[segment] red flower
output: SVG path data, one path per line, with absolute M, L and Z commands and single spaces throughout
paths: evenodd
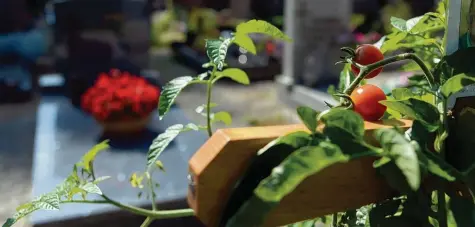
M 81 107 L 87 112 L 93 115 L 98 121 L 121 120 L 128 120 L 139 117 L 145 117 L 153 111 L 157 106 L 160 94 L 160 90 L 156 87 L 148 83 L 146 79 L 131 74 L 127 72 L 121 72 L 116 69 L 111 69 L 109 74 L 101 73 L 93 86 L 86 91 L 81 98 Z

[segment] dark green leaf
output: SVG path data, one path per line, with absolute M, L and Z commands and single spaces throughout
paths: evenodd
M 177 137 L 182 130 L 184 126 L 180 124 L 176 124 L 171 126 L 165 130 L 162 134 L 158 135 L 153 141 L 149 149 L 147 156 L 147 165 L 148 169 L 151 169 L 155 164 L 161 154 L 166 148 L 170 143 L 173 140 Z
M 309 107 L 305 106 L 302 106 L 297 108 L 297 112 L 301 120 L 312 133 L 314 133 L 316 132 L 317 122 L 317 117 L 318 113 L 316 111 Z
M 159 118 L 162 119 L 169 110 L 173 104 L 176 98 L 179 94 L 188 84 L 194 80 L 193 77 L 189 76 L 184 76 L 186 77 L 179 77 L 174 79 L 169 82 L 164 86 L 159 99 L 159 106 L 158 110 L 159 114 Z
M 236 36 L 245 35 L 253 33 L 259 33 L 268 35 L 272 37 L 273 38 L 280 39 L 286 41 L 292 41 L 288 36 L 279 29 L 273 25 L 265 21 L 261 20 L 249 20 L 249 21 L 242 23 L 239 24 L 236 28 Z
M 241 84 L 248 85 L 250 82 L 249 78 L 246 72 L 240 69 L 236 68 L 229 68 L 222 71 L 223 72 L 218 72 L 214 81 L 216 81 L 223 77 L 226 77 L 231 79 Z
M 440 87 L 442 93 L 445 97 L 449 97 L 449 96 L 462 90 L 464 87 L 475 83 L 475 79 L 467 76 L 466 74 L 461 74 L 454 76 L 446 81 L 442 86 L 441 89 Z
M 278 165 L 293 152 L 302 147 L 310 145 L 317 145 L 318 141 L 313 139 L 311 135 L 305 132 L 294 132 L 276 139 L 257 152 L 257 156 L 254 157 L 246 171 L 236 185 L 232 192 L 222 216 L 220 226 L 224 226 L 225 224 L 248 199 L 252 197 L 254 190 L 264 178 L 268 177 L 271 173 L 273 168 Z M 234 223 L 236 227 L 238 223 Z
M 307 177 L 314 174 L 331 165 L 349 161 L 349 156 L 344 155 L 336 145 L 326 142 L 320 142 L 319 146 L 310 146 L 301 148 L 291 154 L 279 165 L 273 169 L 271 175 L 261 181 L 258 187 L 254 191 L 254 195 L 239 210 L 229 221 L 227 226 L 260 226 L 268 213 L 279 204 L 282 198 L 291 192 Z
M 324 115 L 323 115 L 321 119 L 324 124 L 326 128 L 329 127 L 337 127 L 342 129 L 346 131 L 352 135 L 357 139 L 362 139 L 364 135 L 364 121 L 361 116 L 351 110 L 341 109 L 336 108 L 331 110 Z
M 393 129 L 379 129 L 375 131 L 375 138 L 381 145 L 391 159 L 394 160 L 394 164 L 400 169 L 406 180 L 411 189 L 415 191 L 419 188 L 421 181 L 421 174 L 418 157 L 416 151 L 412 145 L 406 140 L 402 134 Z
M 232 41 L 232 38 L 226 38 L 228 39 L 218 40 L 206 40 L 206 45 L 205 43 L 206 51 L 207 55 L 211 62 L 216 66 L 218 70 L 222 70 L 224 66 L 224 62 L 227 54 L 228 48 Z
M 233 42 L 239 46 L 243 48 L 249 52 L 253 54 L 256 54 L 256 47 L 252 39 L 246 34 L 243 34 L 239 33 L 235 35 Z
M 428 130 L 432 132 L 438 129 L 440 125 L 439 118 L 439 113 L 436 107 L 429 103 L 413 98 L 410 98 L 406 100 L 390 100 L 380 101 L 380 103 L 397 112 L 414 120 L 419 120 Z

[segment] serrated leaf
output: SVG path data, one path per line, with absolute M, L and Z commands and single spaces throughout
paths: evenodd
M 190 76 L 187 76 L 183 77 L 179 77 L 172 80 L 166 84 L 161 92 L 159 100 L 159 107 L 158 109 L 159 115 L 160 121 L 170 109 L 174 102 L 176 98 L 182 90 L 194 80 L 194 78 Z
M 102 177 L 98 177 L 92 182 L 95 184 L 96 184 L 111 178 L 110 176 L 100 176 Z
M 232 115 L 231 117 L 230 113 L 224 111 L 220 111 L 222 112 L 215 113 L 212 118 L 213 120 L 211 121 L 216 122 L 222 122 L 226 125 L 231 125 L 232 123 Z
M 228 48 L 232 41 L 232 38 L 225 38 L 227 39 L 219 40 L 213 40 L 207 39 L 206 42 L 205 46 L 207 55 L 211 62 L 216 66 L 218 70 L 222 70 L 224 66 L 224 62 L 226 57 Z
M 415 191 L 419 189 L 421 181 L 421 173 L 420 169 L 418 156 L 416 151 L 412 145 L 404 137 L 404 136 L 394 129 L 389 129 L 379 129 L 375 131 L 375 138 L 381 145 L 384 150 L 388 153 L 389 157 L 393 160 L 396 165 L 401 171 L 411 189 Z
M 83 168 L 83 170 L 87 172 L 87 173 L 91 173 L 92 164 L 94 160 L 98 153 L 104 150 L 109 148 L 108 140 L 106 140 L 96 145 L 83 156 L 82 159 L 77 165 Z
M 182 130 L 183 130 L 184 126 L 180 124 L 175 124 L 166 129 L 163 133 L 157 136 L 153 141 L 151 145 L 147 154 L 147 167 L 148 169 L 152 168 L 155 164 L 156 161 L 160 155 L 166 148 L 170 143 L 173 140 L 177 137 Z
M 317 124 L 317 117 L 318 113 L 313 109 L 309 107 L 305 106 L 302 106 L 297 108 L 297 112 L 301 120 L 312 133 L 314 133 L 316 132 Z
M 90 182 L 87 183 L 81 186 L 81 190 L 82 189 L 88 193 L 96 194 L 101 195 L 102 195 L 102 192 L 98 186 Z
M 451 95 L 460 91 L 465 87 L 467 86 L 475 83 L 475 79 L 470 77 L 465 74 L 459 74 L 457 75 L 452 77 L 445 82 L 440 89 L 442 94 L 446 97 L 448 97 Z
M 182 132 L 191 131 L 198 131 L 200 130 L 200 126 L 197 125 L 192 123 L 188 123 L 187 126 L 186 124 L 182 130 Z
M 250 82 L 249 78 L 246 72 L 238 68 L 229 68 L 217 73 L 216 74 L 216 78 L 213 80 L 215 81 L 219 80 L 221 78 L 226 77 L 231 79 L 241 84 L 248 85 Z
M 240 23 L 236 28 L 236 36 L 245 35 L 253 33 L 256 33 L 265 34 L 277 39 L 280 39 L 286 41 L 293 41 L 288 36 L 279 29 L 273 25 L 265 21 L 261 20 L 252 20 L 242 23 Z
M 246 34 L 243 34 L 239 33 L 235 35 L 233 42 L 239 46 L 243 48 L 249 52 L 255 55 L 256 53 L 256 47 L 252 39 Z

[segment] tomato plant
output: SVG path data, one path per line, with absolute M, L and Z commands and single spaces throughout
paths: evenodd
M 361 45 L 355 50 L 353 60 L 354 63 L 362 65 L 367 65 L 375 63 L 380 61 L 384 59 L 384 56 L 377 46 L 368 44 L 364 44 L 362 45 Z M 380 74 L 383 70 L 383 68 L 381 67 L 375 69 L 366 75 L 365 79 L 370 79 L 375 77 Z M 351 65 L 352 72 L 355 74 L 359 74 L 360 70 L 359 67 L 355 66 L 356 65 Z
M 383 58 L 379 54 L 364 61 L 366 51 L 356 51 L 346 47 L 341 49 L 349 54 L 341 61 L 345 66 L 341 74 L 339 87 L 332 93 L 340 103 L 320 113 L 308 107 L 298 107 L 297 113 L 308 130 L 287 134 L 273 141 L 256 153 L 246 172 L 233 188 L 218 226 L 230 227 L 247 226 L 262 226 L 265 219 L 303 180 L 335 164 L 344 164 L 363 157 L 372 157 L 374 167 L 397 194 L 392 197 L 359 208 L 340 211 L 295 224 L 285 223 L 291 226 L 313 226 L 318 222 L 337 227 L 379 227 L 383 226 L 464 227 L 475 226 L 475 155 L 473 151 L 475 108 L 467 107 L 460 111 L 449 111 L 447 103 L 454 94 L 475 83 L 471 62 L 475 53 L 475 46 L 445 56 L 442 38 L 433 35 L 434 30 L 446 29 L 446 1 L 442 1 L 437 11 L 409 20 L 394 18 L 390 19 L 395 31 L 373 45 L 383 51 L 412 50 Z M 63 203 L 85 203 L 110 204 L 145 218 L 142 226 L 147 227 L 156 219 L 184 217 L 194 215 L 194 211 L 190 209 L 163 211 L 156 207 L 154 171 L 163 169 L 159 156 L 173 139 L 181 133 L 194 130 L 205 130 L 209 136 L 213 135 L 212 124 L 217 121 L 230 122 L 232 117 L 226 112 L 211 112 L 215 105 L 211 101 L 212 87 L 220 78 L 227 77 L 241 84 L 249 84 L 249 79 L 244 71 L 236 68 L 226 68 L 225 60 L 228 47 L 234 43 L 252 53 L 256 53 L 256 47 L 248 35 L 252 33 L 263 33 L 277 39 L 290 40 L 285 34 L 265 21 L 252 20 L 238 25 L 232 37 L 206 41 L 206 52 L 210 61 L 202 66 L 210 71 L 196 76 L 179 77 L 169 82 L 161 92 L 158 112 L 160 118 L 164 117 L 179 94 L 186 86 L 197 84 L 206 86 L 206 103 L 198 108 L 197 112 L 206 116 L 206 125 L 180 124 L 171 126 L 154 140 L 147 155 L 145 172 L 132 173 L 130 184 L 150 194 L 153 209 L 145 209 L 121 203 L 103 194 L 97 184 L 109 177 L 95 175 L 93 163 L 97 153 L 109 147 L 105 141 L 97 145 L 84 155 L 80 162 L 74 165 L 72 173 L 55 189 L 17 208 L 17 213 L 7 220 L 2 227 L 10 227 L 18 220 L 39 209 L 58 210 Z M 364 84 L 369 75 L 389 64 L 408 60 L 411 67 L 416 67 L 422 73 L 413 77 L 409 87 L 393 89 L 389 98 L 375 85 Z M 402 132 L 397 124 L 375 130 L 373 138 L 380 146 L 376 147 L 367 141 L 364 120 L 378 120 L 384 113 L 384 118 L 409 119 L 413 122 L 409 130 Z M 91 200 L 87 194 L 98 194 L 99 200 Z M 340 182 L 322 182 L 322 186 L 335 183 Z
M 353 106 L 354 111 L 358 113 L 362 116 L 364 120 L 370 121 L 374 121 L 378 120 L 383 116 L 386 111 L 387 107 L 379 103 L 381 101 L 386 100 L 386 96 L 384 92 L 378 87 L 374 85 L 370 84 L 366 84 L 356 88 L 352 93 L 350 97 L 353 103 L 354 107 Z

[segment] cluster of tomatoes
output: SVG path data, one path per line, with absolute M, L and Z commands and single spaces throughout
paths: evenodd
M 386 96 L 383 90 L 375 85 L 370 84 L 366 84 L 358 87 L 351 93 L 350 97 L 353 102 L 354 106 L 354 111 L 358 113 L 362 116 L 364 120 L 369 121 L 375 121 L 381 119 L 385 113 L 387 107 L 379 103 L 381 100 L 386 100 Z M 353 57 L 352 61 L 361 65 L 368 65 L 380 61 L 384 59 L 383 55 L 379 49 L 373 45 L 366 44 L 360 46 L 355 50 L 355 54 Z M 370 79 L 375 77 L 383 71 L 382 67 L 374 70 L 365 76 L 365 79 Z M 356 76 L 360 71 L 360 69 L 352 64 L 351 70 Z
M 99 121 L 106 122 L 126 121 L 130 120 L 139 119 L 148 116 L 157 107 L 160 94 L 160 89 L 151 84 L 142 77 L 134 76 L 127 72 L 121 72 L 117 69 L 113 69 L 108 73 L 101 73 L 93 86 L 88 89 L 81 97 L 81 105 L 82 109 L 90 114 Z

